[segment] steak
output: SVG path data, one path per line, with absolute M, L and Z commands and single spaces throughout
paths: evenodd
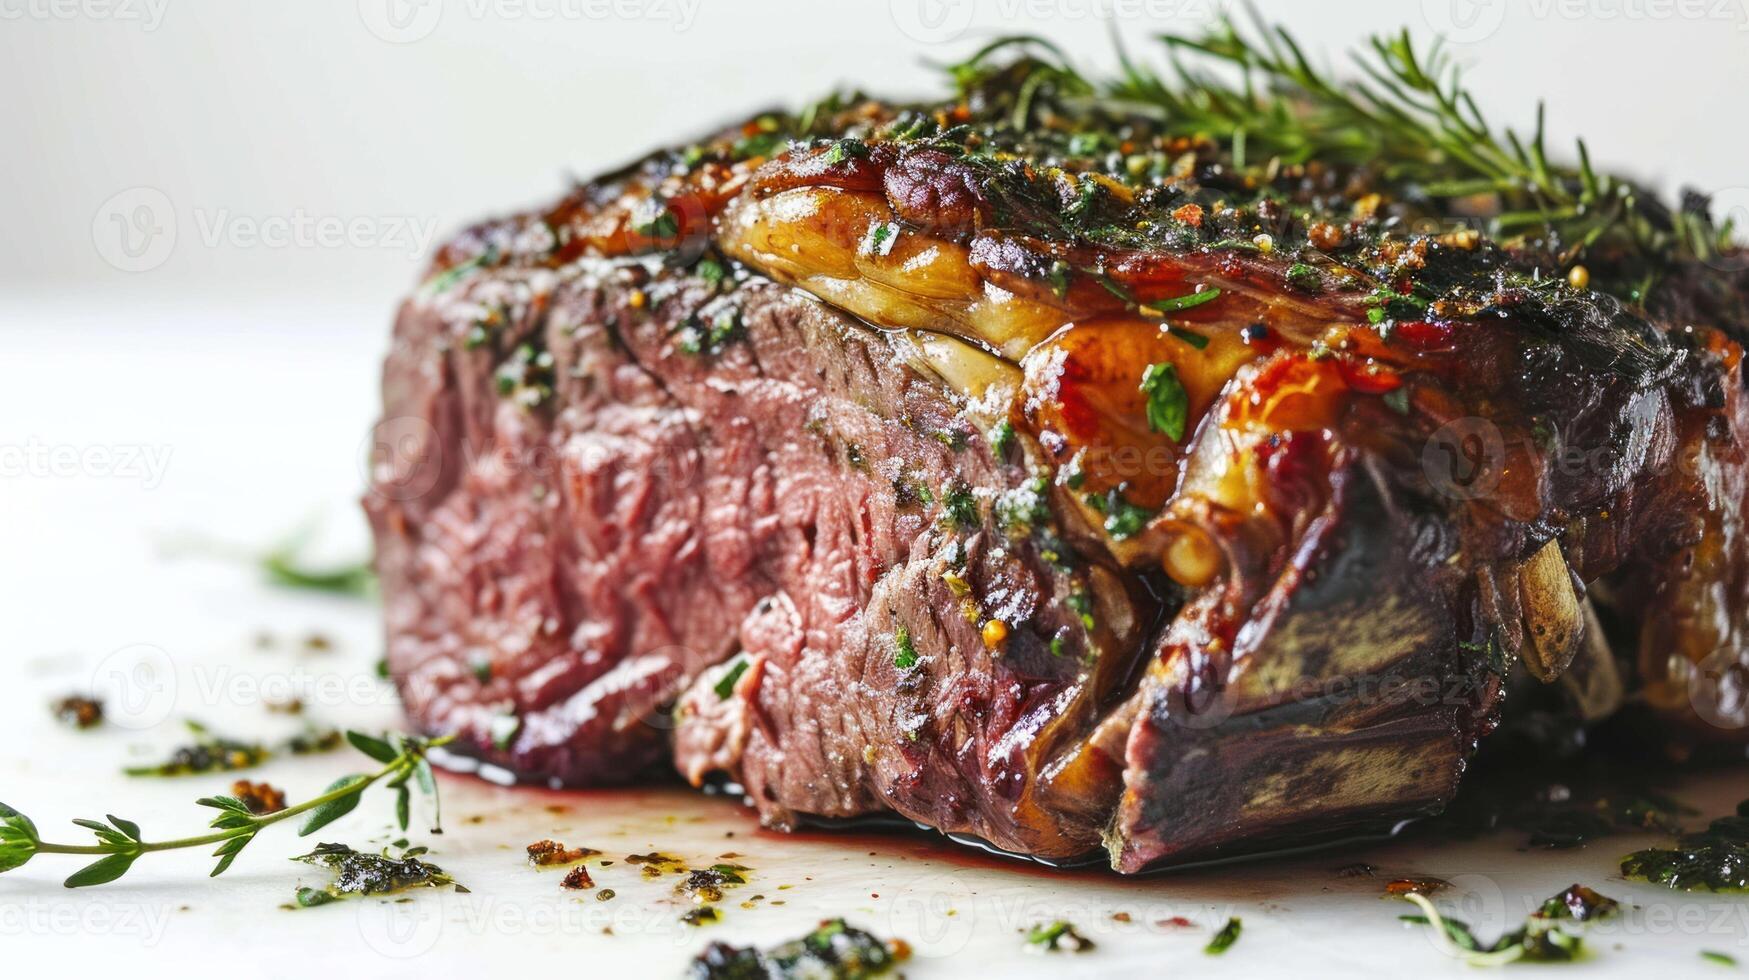
M 1018 853 L 1067 862 L 1104 850 L 1118 871 L 1333 837 L 1441 809 L 1512 695 L 1591 722 L 1614 713 L 1636 692 L 1675 741 L 1741 741 L 1749 722 L 1748 572 L 1741 276 L 1669 247 L 1653 256 L 1628 223 L 1596 232 L 1579 267 L 1558 226 L 1499 243 L 1355 160 L 1247 171 L 1236 146 L 1084 100 L 1061 64 L 977 59 L 960 72 L 957 98 L 937 107 L 835 100 L 797 116 L 769 116 L 577 187 L 549 208 L 477 224 L 446 244 L 396 320 L 367 507 L 376 539 L 390 664 L 414 724 L 523 779 L 584 786 L 680 775 L 734 786 L 769 826 L 889 814 Z M 1624 300 L 1602 288 L 1639 275 L 1655 257 L 1661 284 Z

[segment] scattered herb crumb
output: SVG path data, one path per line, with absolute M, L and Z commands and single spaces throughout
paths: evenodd
M 1424 895 L 1431 895 L 1450 887 L 1450 882 L 1434 877 L 1407 877 L 1390 881 L 1385 887 L 1386 896 L 1397 897 L 1412 893 Z
M 1204 952 L 1209 955 L 1219 955 L 1224 953 L 1236 943 L 1240 937 L 1242 930 L 1242 919 L 1233 916 L 1219 929 L 1204 948 Z
M 1735 815 L 1716 819 L 1704 830 L 1679 835 L 1672 848 L 1649 848 L 1631 853 L 1620 861 L 1623 876 L 1686 891 L 1749 892 L 1749 799 L 1738 804 Z
M 96 698 L 74 695 L 59 699 L 51 705 L 51 709 L 57 720 L 70 727 L 77 729 L 89 729 L 100 725 L 104 719 L 104 706 L 102 701 Z
M 680 916 L 680 921 L 685 924 L 698 927 L 715 923 L 721 920 L 721 914 L 715 906 L 703 905 L 687 911 Z
M 527 845 L 526 850 L 530 864 L 539 867 L 555 866 L 572 864 L 602 852 L 588 847 L 567 848 L 563 843 L 548 839 Z
M 594 882 L 586 866 L 579 864 L 571 868 L 561 882 L 562 887 L 569 890 L 584 890 L 594 887 Z
M 247 780 L 236 780 L 231 787 L 231 796 L 243 803 L 250 813 L 258 816 L 283 810 L 286 805 L 286 797 L 283 791 L 267 783 L 253 783 Z
M 1073 924 L 1065 920 L 1057 920 L 1047 924 L 1036 925 L 1029 930 L 1026 936 L 1026 950 L 1030 952 L 1069 952 L 1078 953 L 1091 951 L 1095 944 L 1077 931 Z
M 773 980 L 863 980 L 888 973 L 909 956 L 909 946 L 900 940 L 884 942 L 871 934 L 846 924 L 843 919 L 825 920 L 810 934 L 767 950 L 733 946 L 720 942 L 711 943 L 693 960 L 687 976 L 693 980 L 741 980 L 745 978 L 769 978 Z
M 732 695 L 735 685 L 751 664 L 745 654 L 737 655 L 714 685 L 713 689 L 719 700 L 726 700 Z
M 418 887 L 454 886 L 457 891 L 466 891 L 440 868 L 421 859 L 428 849 L 421 847 L 408 848 L 395 857 L 386 849 L 379 853 L 363 853 L 343 844 L 321 843 L 313 851 L 292 860 L 328 869 L 335 874 L 334 881 L 324 889 L 300 888 L 297 894 L 297 905 L 308 907 L 355 895 L 387 895 Z
M 896 630 L 894 636 L 895 652 L 893 661 L 896 668 L 903 670 L 909 670 L 917 665 L 919 657 L 907 627 L 901 625 Z

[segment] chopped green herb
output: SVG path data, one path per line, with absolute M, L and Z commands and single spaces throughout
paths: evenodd
M 750 660 L 743 654 L 737 656 L 725 672 L 714 684 L 713 689 L 719 700 L 725 700 L 730 697 L 737 682 L 750 666 Z
M 490 682 L 493 676 L 493 663 L 487 655 L 476 653 L 470 660 L 470 670 L 479 683 L 484 684 Z
M 976 498 L 966 484 L 951 484 L 942 488 L 940 496 L 946 515 L 950 523 L 958 527 L 968 529 L 976 527 L 981 522 Z
M 1242 919 L 1233 916 L 1218 930 L 1205 947 L 1204 952 L 1210 955 L 1218 955 L 1225 952 L 1236 943 L 1240 936 L 1242 929 Z
M 1722 952 L 1708 950 L 1704 950 L 1699 953 L 1702 958 L 1719 965 L 1730 967 L 1734 967 L 1738 965 L 1737 959 L 1730 955 Z
M 501 714 L 493 717 L 489 724 L 489 735 L 492 746 L 499 751 L 508 750 L 521 727 L 521 720 L 518 716 L 511 714 Z
M 1394 412 L 1400 415 L 1409 415 L 1410 407 L 1409 391 L 1407 387 L 1398 387 L 1386 393 L 1382 397 L 1384 404 Z
M 920 659 L 907 627 L 900 625 L 895 632 L 894 655 L 893 662 L 896 667 L 902 670 L 908 670 L 916 666 Z
M 1214 287 L 1208 287 L 1181 297 L 1151 301 L 1147 304 L 1150 309 L 1164 313 L 1181 311 L 1193 308 L 1212 301 L 1221 295 L 1221 290 Z
M 682 914 L 679 920 L 684 924 L 699 927 L 715 923 L 721 920 L 721 914 L 717 907 L 710 905 L 701 905 Z
M 1026 949 L 1031 952 L 1070 952 L 1079 953 L 1091 951 L 1096 945 L 1078 932 L 1072 923 L 1064 920 L 1058 920 L 1047 924 L 1036 925 L 1029 930 L 1026 937 Z
M 1048 524 L 1052 516 L 1049 503 L 1050 477 L 1044 473 L 1036 473 L 1025 484 L 1002 493 L 996 501 L 994 511 L 999 526 L 1008 533 L 1021 535 Z
M 536 349 L 532 344 L 526 343 L 519 346 L 507 360 L 499 366 L 495 374 L 498 393 L 511 399 L 524 408 L 532 409 L 549 400 L 553 394 L 555 359 L 549 351 Z
M 1013 445 L 1015 437 L 1015 431 L 1012 423 L 1004 418 L 992 431 L 989 437 L 989 441 L 993 454 L 999 459 L 1005 457 L 1009 448 Z
M 1096 622 L 1093 612 L 1093 605 L 1091 597 L 1087 592 L 1078 589 L 1065 598 L 1065 602 L 1071 610 L 1076 613 L 1084 628 L 1090 631 L 1095 628 Z
M 481 253 L 435 274 L 427 280 L 421 289 L 432 295 L 442 294 L 470 273 L 478 269 L 496 265 L 499 258 L 499 252 L 496 245 L 488 245 Z
M 1716 819 L 1705 830 L 1680 835 L 1672 848 L 1651 848 L 1632 853 L 1622 859 L 1620 865 L 1623 876 L 1688 891 L 1739 892 L 1749 891 L 1749 799 L 1739 804 L 1735 815 Z
M 870 226 L 863 242 L 862 248 L 865 254 L 886 256 L 891 253 L 901 234 L 900 229 L 896 222 L 876 222 Z
M 1069 276 L 1072 268 L 1066 263 L 1060 260 L 1055 260 L 1047 271 L 1047 281 L 1050 285 L 1054 295 L 1060 299 L 1065 297 L 1069 288 Z
M 1188 344 L 1198 350 L 1206 349 L 1210 342 L 1209 336 L 1184 328 L 1169 325 L 1168 330 L 1170 335 Z
M 812 933 L 768 950 L 734 947 L 722 942 L 712 943 L 693 960 L 688 976 L 695 980 L 865 980 L 888 973 L 904 957 L 871 934 L 847 925 L 842 918 L 823 921 Z
M 673 238 L 679 231 L 679 218 L 666 201 L 659 198 L 649 198 L 645 204 L 643 213 L 632 221 L 631 229 L 634 233 L 646 238 L 657 239 Z
M 1182 441 L 1188 423 L 1189 407 L 1188 396 L 1173 364 L 1163 362 L 1150 365 L 1143 374 L 1139 388 L 1147 397 L 1146 413 L 1151 430 L 1166 435 L 1175 441 Z
M 822 156 L 823 161 L 831 166 L 843 163 L 851 159 L 867 158 L 870 152 L 868 146 L 860 140 L 848 138 L 836 141 Z
M 1304 292 L 1320 292 L 1322 288 L 1322 278 L 1316 269 L 1309 265 L 1302 263 L 1294 263 L 1286 272 L 1285 277 L 1289 286 Z
M 718 312 L 706 327 L 695 317 L 689 317 L 677 332 L 678 337 L 677 346 L 682 352 L 693 355 L 708 354 L 714 356 L 721 353 L 726 346 L 741 337 L 743 333 L 743 323 L 740 310 L 732 308 Z
M 728 274 L 727 270 L 722 263 L 708 256 L 699 260 L 694 269 L 694 274 L 714 288 L 719 288 L 726 279 Z

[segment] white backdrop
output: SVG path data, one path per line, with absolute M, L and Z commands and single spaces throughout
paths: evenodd
M 422 246 L 464 220 L 552 195 L 567 172 L 584 175 L 763 105 L 800 102 L 847 81 L 876 92 L 925 93 L 937 82 L 926 62 L 954 60 L 994 34 L 1028 30 L 1058 39 L 1088 66 L 1109 65 L 1113 29 L 1139 52 L 1154 32 L 1207 20 L 1218 0 L 297 0 L 0 0 L 0 146 L 6 160 L 0 205 L 0 290 L 89 283 L 186 298 L 230 290 L 297 301 L 315 294 L 390 297 L 411 278 Z M 1318 3 L 1263 0 L 1264 12 L 1293 29 L 1311 49 L 1333 59 L 1373 30 L 1450 33 L 1484 106 L 1502 120 L 1524 124 L 1544 97 L 1556 143 L 1582 132 L 1598 159 L 1672 187 L 1685 181 L 1725 189 L 1749 183 L 1743 92 L 1749 91 L 1749 0 L 1380 0 Z M 161 214 L 174 214 L 176 232 L 139 257 L 122 253 L 121 225 L 151 213 L 155 222 L 130 228 L 136 251 Z

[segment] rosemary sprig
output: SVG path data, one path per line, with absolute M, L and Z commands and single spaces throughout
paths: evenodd
M 1114 86 L 1113 93 L 1160 109 L 1165 127 L 1184 134 L 1231 135 L 1236 145 L 1295 164 L 1317 159 L 1336 164 L 1379 164 L 1388 180 L 1416 183 L 1423 194 L 1444 199 L 1496 194 L 1504 205 L 1491 221 L 1496 236 L 1541 231 L 1554 235 L 1576 253 L 1617 231 L 1638 248 L 1654 253 L 1678 244 L 1643 215 L 1636 186 L 1593 170 L 1585 143 L 1577 142 L 1577 165 L 1557 168 L 1546 156 L 1544 110 L 1539 101 L 1534 132 L 1525 140 L 1510 128 L 1494 129 L 1462 83 L 1462 74 L 1437 41 L 1419 50 L 1406 29 L 1395 35 L 1373 37 L 1353 61 L 1363 78 L 1336 80 L 1317 70 L 1289 33 L 1258 20 L 1253 39 L 1224 17 L 1210 33 L 1201 37 L 1162 35 L 1182 87 L 1176 90 L 1125 57 L 1125 77 Z M 1238 70 L 1240 82 L 1232 85 L 1195 64 L 1213 61 Z
M 1457 225 L 1461 215 L 1485 214 L 1487 234 L 1498 240 L 1531 242 L 1569 262 L 1606 245 L 1608 255 L 1654 267 L 1682 259 L 1706 260 L 1733 247 L 1731 228 L 1713 224 L 1700 197 L 1672 210 L 1636 183 L 1595 170 L 1584 141 L 1576 141 L 1573 164 L 1557 164 L 1547 152 L 1543 107 L 1529 136 L 1490 123 L 1464 85 L 1462 73 L 1439 42 L 1418 46 L 1407 31 L 1373 37 L 1352 57 L 1353 71 L 1337 76 L 1318 67 L 1288 32 L 1251 11 L 1252 26 L 1223 17 L 1201 35 L 1163 34 L 1167 69 L 1157 72 L 1118 47 L 1119 77 L 1104 82 L 1081 75 L 1057 49 L 1033 36 L 1000 38 L 948 70 L 962 97 L 977 106 L 1000 100 L 1001 119 L 1020 143 L 1053 130 L 1144 122 L 1148 131 L 1164 136 L 1211 140 L 1226 163 L 1265 193 L 1277 168 L 1315 162 L 1376 177 L 1379 186 Z
M 0 874 L 22 866 L 38 854 L 97 855 L 98 859 L 64 880 L 68 889 L 103 884 L 121 878 L 144 853 L 218 845 L 213 855 L 220 858 L 210 876 L 221 875 L 264 827 L 302 815 L 299 836 L 307 836 L 354 810 L 368 787 L 380 783 L 396 791 L 396 818 L 403 831 L 410 823 L 411 784 L 416 784 L 437 808 L 437 785 L 426 751 L 451 741 L 449 736 L 433 739 L 402 735 L 376 736 L 349 730 L 345 737 L 355 748 L 384 765 L 378 771 L 344 776 L 330 784 L 320 795 L 291 807 L 261 815 L 251 813 L 244 802 L 228 795 L 199 798 L 197 805 L 220 811 L 209 823 L 215 833 L 163 841 L 146 841 L 136 822 L 108 814 L 105 821 L 77 819 L 73 823 L 94 833 L 96 843 L 79 845 L 43 841 L 32 819 L 14 809 L 0 803 Z

